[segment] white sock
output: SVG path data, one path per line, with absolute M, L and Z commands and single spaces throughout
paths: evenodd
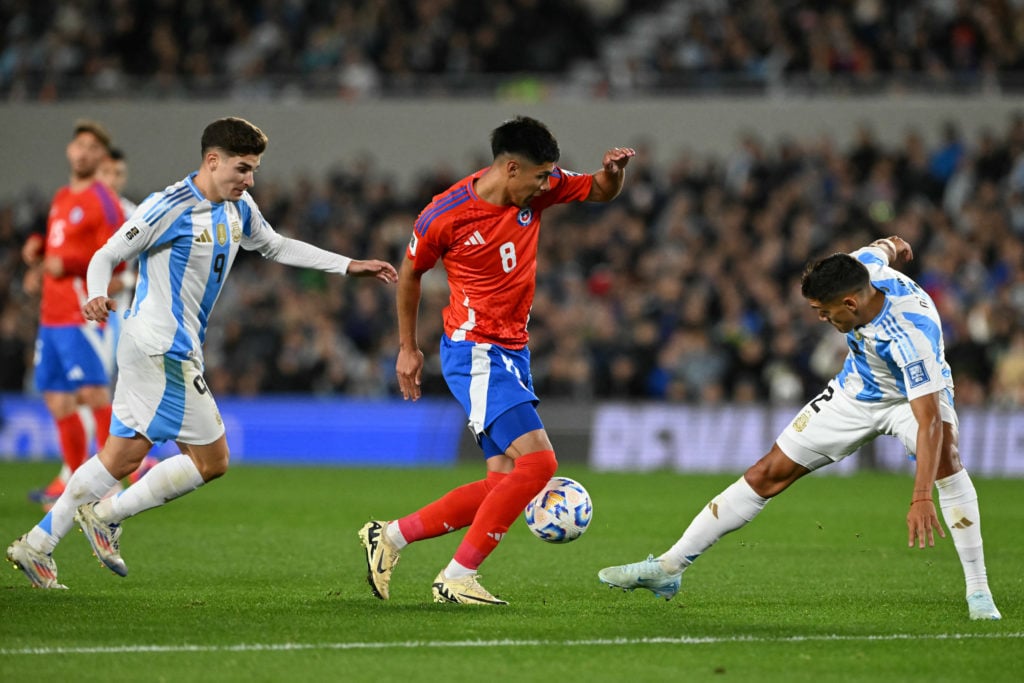
M 762 510 L 769 500 L 757 495 L 742 476 L 710 502 L 694 519 L 677 542 L 667 551 L 658 558 L 663 569 L 670 574 L 681 572 L 723 536 L 747 524 Z
M 57 544 L 72 528 L 74 521 L 74 515 L 79 506 L 100 499 L 118 480 L 113 477 L 97 457 L 91 457 L 76 470 L 68 481 L 64 492 L 43 519 L 29 532 L 27 540 L 30 546 L 48 554 L 52 553 Z
M 191 458 L 187 455 L 179 454 L 164 460 L 155 466 L 140 480 L 118 495 L 103 501 L 96 506 L 96 513 L 102 520 L 115 523 L 184 495 L 203 485 L 203 479 Z
M 449 563 L 444 572 L 445 578 L 452 579 L 456 579 L 471 575 L 476 573 L 476 570 L 465 567 L 453 559 Z
M 385 528 L 385 534 L 391 544 L 395 546 L 399 551 L 409 544 L 401 532 L 397 521 L 388 522 Z
M 980 523 L 980 513 L 976 490 L 966 470 L 962 470 L 948 477 L 936 481 L 941 511 L 964 570 L 967 596 L 976 591 L 990 592 L 987 580 Z

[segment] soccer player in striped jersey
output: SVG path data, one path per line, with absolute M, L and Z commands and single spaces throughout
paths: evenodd
M 126 316 L 118 348 L 118 370 L 110 436 L 101 451 L 78 469 L 51 510 L 33 529 L 7 547 L 6 557 L 38 588 L 61 588 L 52 551 L 77 518 L 97 558 L 117 575 L 125 576 L 128 570 L 119 552 L 121 520 L 182 496 L 226 473 L 229 451 L 220 414 L 204 378 L 203 344 L 210 315 L 240 248 L 251 250 L 279 263 L 394 283 L 398 278 L 394 266 L 379 260 L 354 260 L 278 234 L 264 219 L 249 192 L 268 140 L 259 128 L 240 118 L 223 118 L 208 124 L 202 135 L 200 168 L 179 182 L 149 196 L 115 235 L 95 254 L 88 267 L 88 295 L 83 314 L 90 320 L 104 322 L 117 303 L 106 294 L 115 265 L 138 257 L 140 272 L 134 300 Z M 154 444 L 174 440 L 182 452 L 163 460 L 136 484 L 116 496 L 99 501 L 114 484 L 136 469 Z
M 406 257 L 399 271 L 398 300 L 399 352 L 395 369 L 404 399 L 418 400 L 424 356 L 417 343 L 417 321 L 422 276 L 440 260 L 445 265 L 451 300 L 443 313 L 444 331 L 440 351 L 444 378 L 469 417 L 469 426 L 486 457 L 486 478 L 460 486 L 419 510 L 392 522 L 371 521 L 358 532 L 366 552 L 369 584 L 377 597 L 388 600 L 391 573 L 405 544 L 470 527 L 450 563 L 438 575 L 431 588 L 436 602 L 507 605 L 480 585 L 477 570 L 527 504 L 549 481 L 557 466 L 554 450 L 535 407 L 539 400 L 533 392 L 527 324 L 535 287 L 538 236 L 543 209 L 556 204 L 583 201 L 609 202 L 619 194 L 633 149 L 616 147 L 605 152 L 598 173 L 576 174 L 557 167 L 560 154 L 557 142 L 545 125 L 529 117 L 518 117 L 501 124 L 491 134 L 493 164 L 466 177 L 436 197 L 417 217 Z
M 976 620 L 998 620 L 1002 616 L 993 601 L 986 576 L 977 492 L 958 455 L 958 419 L 953 404 L 953 379 L 945 358 L 942 325 L 934 303 L 921 286 L 897 270 L 913 258 L 911 246 L 898 236 L 878 240 L 850 254 L 834 254 L 811 265 L 802 277 L 802 293 L 821 320 L 846 335 L 849 351 L 841 371 L 818 396 L 811 400 L 777 438 L 770 451 L 704 508 L 670 549 L 657 558 L 602 569 L 597 576 L 606 584 L 627 589 L 645 588 L 668 600 L 679 591 L 682 572 L 723 535 L 747 525 L 777 495 L 809 472 L 839 461 L 882 434 L 898 437 L 915 461 L 915 476 L 907 515 L 908 547 L 934 546 L 934 534 L 945 537 L 933 499 L 933 487 L 964 571 L 969 618 Z
M 110 378 L 112 341 L 107 327 L 86 320 L 83 314 L 86 269 L 92 256 L 123 223 L 124 217 L 117 196 L 97 178 L 98 170 L 110 153 L 111 136 L 99 122 L 86 120 L 76 122 L 72 139 L 65 150 L 71 171 L 69 183 L 56 192 L 50 208 L 45 236 L 32 235 L 22 249 L 23 258 L 32 270 L 26 282 L 32 282 L 41 273 L 40 325 L 36 345 L 33 380 L 56 424 L 64 464 L 61 473 L 45 488 L 31 493 L 29 497 L 48 508 L 64 490 L 67 479 L 88 457 L 87 430 L 79 412 L 80 404 L 90 412 L 94 422 L 97 446 L 101 448 L 107 437 L 111 417 Z

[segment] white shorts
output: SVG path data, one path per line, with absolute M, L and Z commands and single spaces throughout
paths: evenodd
M 812 470 L 838 461 L 857 451 L 860 447 L 881 435 L 891 435 L 901 440 L 910 455 L 915 455 L 918 425 L 908 401 L 873 403 L 859 401 L 847 394 L 834 378 L 822 393 L 807 403 L 776 440 L 782 451 L 792 460 Z M 942 421 L 957 427 L 958 419 L 952 404 L 952 392 L 947 390 L 940 394 L 940 410 Z
M 214 442 L 224 434 L 225 429 L 215 401 L 203 378 L 199 360 L 180 361 L 163 355 L 149 355 L 141 348 L 128 330 L 123 330 L 118 343 L 118 377 L 114 393 L 111 433 L 128 439 L 139 433 L 155 444 L 171 440 L 194 445 L 204 445 Z

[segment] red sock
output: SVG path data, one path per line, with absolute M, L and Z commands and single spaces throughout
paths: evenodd
M 112 412 L 112 406 L 108 405 L 101 408 L 97 408 L 92 411 L 95 423 L 95 433 L 98 449 L 102 449 L 109 435 Z
M 450 491 L 439 499 L 411 514 L 398 520 L 399 528 L 404 538 L 409 542 L 432 538 L 470 525 L 480 505 L 491 490 L 507 477 L 508 473 L 488 472 L 485 479 L 466 484 Z
M 58 435 L 64 462 L 73 472 L 88 458 L 88 449 L 85 428 L 78 414 L 75 412 L 56 421 Z
M 557 469 L 557 462 L 553 450 L 543 450 L 521 456 L 515 461 L 515 468 L 483 501 L 465 537 L 455 553 L 454 560 L 468 569 L 476 569 L 496 547 L 510 526 L 522 512 L 531 499 L 546 485 Z

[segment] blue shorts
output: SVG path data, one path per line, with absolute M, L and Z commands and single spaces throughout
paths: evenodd
M 516 438 L 530 431 L 544 428 L 535 408 L 539 401 L 533 391 L 529 349 L 513 350 L 491 344 L 471 342 L 454 342 L 446 335 L 442 335 L 440 353 L 443 375 L 452 393 L 463 407 L 469 418 L 469 428 L 488 457 L 503 453 Z
M 34 366 L 34 377 L 37 390 L 41 392 L 73 392 L 83 386 L 104 386 L 109 384 L 112 357 L 110 346 L 112 340 L 109 328 L 101 327 L 94 324 L 84 324 L 79 326 L 40 326 L 36 342 Z

